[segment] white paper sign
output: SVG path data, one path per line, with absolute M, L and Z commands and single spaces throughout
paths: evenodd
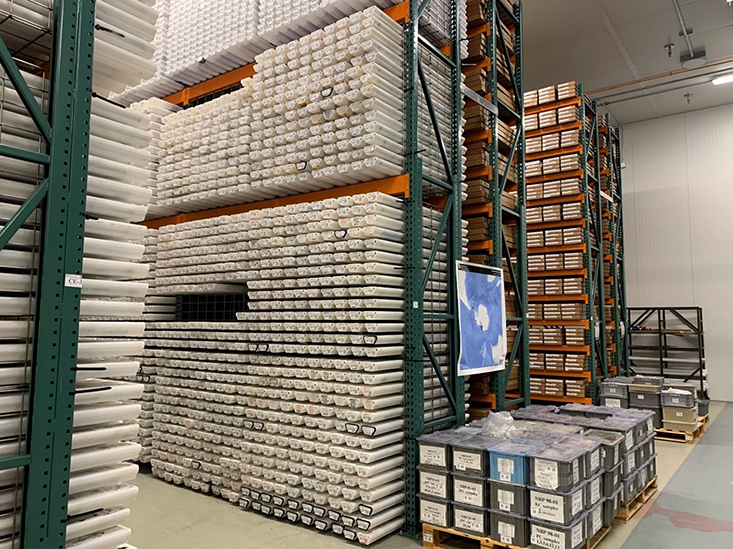
M 502 458 L 498 458 L 497 463 L 500 475 L 500 480 L 505 481 L 510 481 L 512 476 L 514 472 L 514 462 L 512 459 Z
M 484 528 L 485 517 L 484 513 L 480 513 L 461 509 L 454 509 L 454 526 L 462 529 L 481 534 L 485 531 Z
M 600 453 L 598 449 L 591 453 L 590 458 L 590 465 L 591 471 L 595 471 L 599 468 L 600 464 Z
M 571 542 L 573 549 L 584 541 L 584 530 L 583 532 L 584 521 L 580 521 L 571 531 Z
M 455 477 L 453 485 L 454 491 L 454 500 L 459 503 L 464 503 L 480 507 L 484 505 L 485 500 L 484 495 L 484 486 L 477 482 L 468 481 Z
M 425 445 L 420 445 L 420 463 L 424 465 L 443 467 L 446 467 L 446 449 L 442 447 L 429 446 Z
M 552 529 L 549 529 L 543 526 L 535 524 L 531 524 L 531 544 L 545 549 L 565 549 L 565 541 L 566 537 L 564 532 Z
M 537 518 L 553 522 L 561 523 L 565 523 L 564 512 L 564 498 L 559 495 L 543 493 L 543 492 L 530 491 L 531 498 L 530 501 L 530 514 L 533 518 Z
M 420 503 L 421 517 L 422 522 L 444 527 L 447 525 L 447 505 L 442 503 L 421 499 Z
M 515 527 L 513 524 L 502 522 L 500 519 L 498 523 L 498 527 L 500 538 L 502 543 L 508 544 L 512 544 L 515 536 Z
M 548 489 L 555 490 L 559 487 L 559 475 L 557 462 L 536 458 L 534 460 L 534 480 L 537 486 Z
M 499 502 L 499 508 L 504 511 L 511 511 L 511 509 L 514 504 L 514 492 L 510 491 L 498 489 L 497 492 L 497 498 Z
M 446 475 L 437 474 L 425 471 L 419 471 L 420 487 L 420 492 L 423 494 L 444 498 L 448 498 L 447 489 L 447 479 Z
M 477 471 L 481 471 L 481 458 L 480 454 L 453 450 L 453 464 L 455 469 L 459 471 L 464 471 L 468 470 Z

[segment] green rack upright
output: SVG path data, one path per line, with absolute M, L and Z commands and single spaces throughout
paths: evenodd
M 0 157 L 39 165 L 39 183 L 34 193 L 18 209 L 0 231 L 0 248 L 7 253 L 13 237 L 38 208 L 38 241 L 35 284 L 31 294 L 35 299 L 35 308 L 22 318 L 30 324 L 33 336 L 29 339 L 28 419 L 24 446 L 19 444 L 19 454 L 0 459 L 1 471 L 18 470 L 17 490 L 23 489 L 20 534 L 23 549 L 64 548 L 65 543 L 78 333 L 89 138 L 95 9 L 93 0 L 55 0 L 53 11 L 49 98 L 47 109 L 41 108 L 20 71 L 16 59 L 26 45 L 18 43 L 18 36 L 6 35 L 0 26 L 0 58 L 6 83 L 16 91 L 45 142 L 36 152 L 0 144 Z M 12 39 L 12 52 L 6 39 Z

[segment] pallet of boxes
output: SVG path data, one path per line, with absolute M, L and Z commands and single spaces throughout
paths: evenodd
M 419 493 L 420 518 L 423 523 L 423 546 L 433 548 L 446 548 L 453 538 L 459 538 L 484 548 L 530 547 L 534 549 L 591 549 L 609 532 L 614 519 L 627 520 L 632 506 L 645 498 L 642 494 L 655 484 L 656 472 L 653 423 L 648 412 L 573 404 L 561 407 L 535 406 L 516 411 L 511 429 L 500 436 L 487 428 L 491 416 L 458 429 L 427 434 L 420 438 Z

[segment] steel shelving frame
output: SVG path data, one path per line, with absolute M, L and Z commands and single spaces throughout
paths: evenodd
M 610 359 L 608 366 L 610 375 L 628 375 L 628 339 L 626 327 L 626 302 L 624 256 L 623 212 L 620 129 L 611 125 L 609 114 L 605 114 L 600 121 L 599 133 L 605 136 L 605 146 L 600 149 L 601 155 L 606 157 L 606 167 L 602 169 L 600 174 L 605 186 L 602 190 L 603 217 L 608 223 L 608 230 L 603 233 L 604 242 L 608 242 L 610 254 L 604 253 L 603 261 L 609 265 L 609 276 L 605 277 L 605 284 L 610 290 L 610 294 L 605 296 L 606 310 L 609 314 L 605 320 L 611 336 L 607 342 Z
M 421 531 L 417 498 L 418 488 L 417 467 L 419 459 L 417 437 L 432 429 L 462 425 L 465 421 L 465 391 L 463 379 L 454 374 L 458 353 L 458 326 L 454 263 L 462 258 L 461 203 L 462 165 L 461 146 L 462 92 L 459 26 L 459 0 L 448 0 L 446 17 L 450 24 L 449 44 L 442 48 L 437 48 L 421 35 L 419 29 L 420 16 L 432 0 L 408 0 L 385 11 L 394 19 L 404 25 L 405 39 L 404 53 L 405 83 L 405 149 L 404 174 L 397 177 L 271 200 L 190 213 L 146 222 L 147 227 L 156 228 L 166 225 L 276 206 L 373 191 L 405 197 L 405 497 L 406 519 L 403 533 L 412 537 Z M 427 80 L 423 67 L 421 48 L 448 67 L 451 74 L 450 135 L 442 135 L 431 93 L 431 83 Z M 441 242 L 446 242 L 448 295 L 448 310 L 444 313 L 425 312 L 423 304 Z M 239 80 L 253 74 L 253 67 L 249 65 L 184 90 L 165 99 L 176 104 L 186 105 L 237 84 Z M 423 173 L 423 158 L 426 153 L 418 143 L 418 129 L 420 109 L 428 110 L 435 141 L 443 162 L 445 178 L 436 178 Z M 431 368 L 453 410 L 448 416 L 430 421 L 425 420 L 424 385 L 426 368 Z M 448 325 L 448 376 L 444 374 L 424 325 L 442 321 Z M 442 214 L 427 262 L 423 261 L 423 208 L 426 204 L 439 208 Z
M 523 18 L 521 1 L 513 4 L 503 0 L 470 0 L 469 6 L 478 4 L 483 11 L 484 24 L 468 30 L 469 36 L 483 35 L 486 43 L 485 59 L 473 65 L 464 65 L 463 72 L 468 75 L 479 70 L 486 71 L 487 76 L 480 94 L 490 105 L 481 104 L 488 113 L 490 130 L 467 136 L 466 143 L 486 143 L 488 147 L 488 166 L 467 171 L 467 180 L 476 179 L 488 180 L 490 196 L 487 204 L 464 206 L 463 217 L 489 217 L 489 241 L 469 243 L 469 252 L 487 255 L 487 265 L 501 268 L 506 261 L 508 273 L 507 287 L 513 289 L 516 316 L 507 317 L 507 326 L 516 329 L 515 344 L 508 350 L 506 370 L 491 374 L 491 395 L 472 396 L 472 400 L 488 403 L 495 410 L 504 410 L 509 407 L 528 405 L 530 401 L 529 386 L 529 325 L 527 319 L 527 269 L 524 109 L 523 40 Z M 508 151 L 504 150 L 506 162 L 503 171 L 499 164 L 500 144 L 498 125 L 500 121 L 516 130 Z M 518 374 L 518 391 L 515 396 L 507 397 L 511 375 L 516 367 Z M 513 208 L 501 203 L 505 191 L 516 190 L 516 203 Z M 501 84 L 508 87 L 514 96 L 514 105 L 508 104 L 499 92 Z M 515 228 L 515 243 L 513 249 L 508 245 L 506 229 Z M 506 27 L 513 36 L 513 43 L 508 45 L 502 26 Z M 500 72 L 499 67 L 503 62 L 508 68 L 508 83 Z M 513 165 L 515 169 L 514 182 L 509 181 L 510 169 Z
M 23 497 L 20 537 L 23 549 L 64 548 L 65 542 L 75 383 L 75 375 L 81 288 L 80 282 L 83 250 L 92 83 L 92 67 L 95 9 L 94 0 L 55 0 L 53 12 L 53 44 L 50 65 L 50 98 L 47 116 L 39 106 L 4 41 L 0 38 L 0 63 L 35 124 L 45 143 L 45 152 L 24 150 L 0 145 L 0 156 L 41 165 L 46 175 L 36 189 L 0 231 L 0 249 L 4 249 L 12 237 L 38 207 L 41 212 L 39 258 L 30 368 L 28 424 L 24 454 L 0 459 L 0 471 L 22 468 Z
M 547 319 L 531 319 L 528 324 L 536 326 L 570 326 L 586 328 L 586 340 L 582 350 L 587 356 L 587 370 L 582 372 L 530 370 L 530 375 L 588 380 L 588 393 L 585 398 L 532 395 L 531 400 L 539 402 L 563 402 L 598 403 L 598 383 L 609 375 L 606 357 L 605 308 L 602 251 L 602 223 L 600 179 L 600 158 L 597 104 L 585 95 L 583 83 L 578 83 L 575 97 L 543 104 L 525 109 L 527 115 L 575 105 L 580 112 L 579 121 L 524 132 L 527 139 L 561 131 L 576 129 L 580 131 L 579 145 L 573 147 L 529 154 L 525 157 L 529 161 L 575 153 L 580 154 L 580 165 L 578 170 L 535 176 L 525 178 L 528 185 L 577 177 L 581 184 L 581 196 L 561 197 L 528 201 L 527 207 L 545 206 L 580 201 L 582 205 L 582 219 L 528 224 L 527 231 L 535 230 L 582 227 L 583 245 L 577 250 L 575 245 L 571 246 L 572 250 L 565 246 L 550 248 L 529 248 L 527 253 L 548 253 L 569 251 L 583 251 L 583 269 L 534 271 L 528 273 L 528 278 L 549 278 L 582 277 L 584 282 L 584 293 L 580 296 L 531 296 L 528 302 L 577 302 L 585 305 L 585 318 L 573 320 Z M 531 345 L 529 350 L 541 352 L 577 352 L 576 347 L 537 345 Z

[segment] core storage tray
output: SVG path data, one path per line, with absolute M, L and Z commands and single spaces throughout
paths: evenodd
M 561 493 L 534 486 L 529 486 L 530 518 L 537 519 L 563 525 L 570 525 L 586 511 L 586 489 L 587 483 L 583 483 L 567 493 Z
M 527 485 L 515 484 L 489 479 L 489 501 L 491 509 L 499 511 L 503 513 L 511 513 L 515 515 L 525 516 L 529 514 L 528 493 Z
M 489 513 L 486 508 L 462 504 L 453 502 L 453 528 L 458 531 L 477 536 L 484 537 L 488 536 L 490 523 Z
M 478 507 L 488 507 L 489 497 L 489 491 L 486 478 L 470 475 L 466 475 L 454 472 L 451 476 L 452 478 L 452 498 L 455 503 L 477 506 Z
M 544 446 L 541 442 L 518 439 L 503 442 L 489 449 L 490 459 L 490 477 L 495 480 L 517 484 L 527 484 L 529 479 L 529 470 L 528 455 Z
M 620 433 L 595 429 L 590 429 L 583 434 L 589 436 L 596 438 L 601 439 L 601 461 L 602 469 L 609 471 L 617 467 L 621 459 L 621 453 L 620 449 L 623 437 Z
M 541 520 L 530 518 L 530 547 L 533 549 L 576 549 L 582 545 L 586 539 L 586 515 L 584 514 L 579 517 L 571 524 L 567 526 L 548 522 Z
M 479 435 L 473 437 L 461 440 L 452 444 L 452 464 L 453 471 L 471 474 L 481 476 L 489 476 L 490 463 L 488 449 L 503 442 L 503 439 L 487 436 Z
M 527 516 L 523 516 L 511 513 L 506 513 L 494 510 L 490 510 L 490 527 L 491 539 L 498 542 L 518 547 L 527 547 L 529 544 L 529 521 Z
M 569 492 L 585 480 L 584 473 L 584 464 L 586 453 L 585 449 L 571 444 L 562 446 L 558 444 L 553 446 L 544 447 L 529 455 L 530 473 L 529 484 L 548 490 L 560 492 Z

